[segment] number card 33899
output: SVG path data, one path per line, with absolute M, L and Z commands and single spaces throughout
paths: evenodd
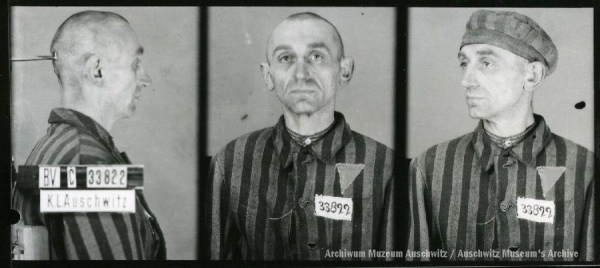
M 353 203 L 351 198 L 335 197 L 331 196 L 315 195 L 315 215 L 327 218 L 338 220 L 346 220 L 351 221 L 352 217 L 353 209 Z
M 517 218 L 519 218 L 537 222 L 553 223 L 555 215 L 555 205 L 554 201 L 550 201 L 519 197 L 517 200 Z

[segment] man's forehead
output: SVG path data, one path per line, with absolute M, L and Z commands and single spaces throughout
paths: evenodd
M 458 54 L 459 58 L 463 57 L 486 56 L 493 56 L 497 57 L 506 56 L 506 52 L 515 55 L 511 52 L 496 46 L 488 44 L 469 44 L 471 45 L 466 45 L 462 47 Z
M 327 23 L 323 21 L 315 19 L 308 19 L 304 20 L 291 20 L 280 23 L 274 30 L 270 36 L 267 48 L 270 54 L 276 47 L 283 45 L 291 46 L 300 45 L 323 44 L 333 49 L 337 45 L 335 41 L 335 31 L 333 27 Z
M 487 58 L 504 62 L 518 64 L 530 62 L 529 60 L 510 51 L 497 46 L 492 45 L 488 44 L 472 44 L 463 46 L 458 54 L 458 60 L 468 59 Z
M 98 52 L 106 53 L 106 55 L 112 59 L 121 58 L 119 59 L 127 62 L 135 58 L 142 56 L 144 52 L 144 48 L 139 41 L 137 36 L 135 32 L 132 28 L 128 27 L 129 28 L 114 29 L 107 33 L 105 35 L 108 41 L 105 45 L 101 46 L 97 46 Z
M 140 43 L 136 33 L 131 26 L 127 25 L 126 27 L 122 28 L 122 29 L 118 34 L 118 38 L 119 38 L 121 43 L 122 43 L 123 48 L 131 53 L 139 54 L 140 55 L 144 53 L 144 49 L 142 45 Z

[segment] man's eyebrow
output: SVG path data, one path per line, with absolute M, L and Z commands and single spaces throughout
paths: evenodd
M 485 49 L 483 50 L 477 51 L 477 55 L 482 56 L 497 56 L 497 52 L 496 54 L 493 50 L 489 49 Z
M 323 42 L 319 42 L 315 43 L 312 43 L 307 46 L 312 49 L 319 48 L 323 48 L 329 52 L 331 52 L 328 46 Z
M 322 48 L 326 50 L 330 53 L 332 53 L 331 52 L 328 46 L 323 42 L 315 42 L 317 43 L 312 43 L 308 45 L 308 48 L 311 49 Z M 273 57 L 278 51 L 283 50 L 291 50 L 292 48 L 288 45 L 278 45 L 273 51 Z
M 492 50 L 490 49 L 483 49 L 485 50 L 480 50 L 475 53 L 479 56 L 493 56 L 497 57 L 499 55 Z M 459 59 L 462 58 L 468 58 L 468 57 L 463 51 L 459 51 L 458 55 L 457 55 Z
M 291 50 L 291 47 L 287 45 L 280 45 L 276 47 L 273 51 L 272 55 L 273 57 L 276 53 L 277 52 L 281 50 Z

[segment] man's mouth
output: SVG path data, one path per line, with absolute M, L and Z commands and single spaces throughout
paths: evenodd
M 466 99 L 472 99 L 474 100 L 479 99 L 483 99 L 483 97 L 481 96 L 470 95 L 466 95 Z
M 309 94 L 313 94 L 319 91 L 317 88 L 305 87 L 301 87 L 299 88 L 295 88 L 289 91 L 289 94 L 303 94 L 307 95 Z
M 289 93 L 300 93 L 298 94 L 305 93 L 311 93 L 316 92 L 316 90 L 308 89 L 297 89 L 293 90 Z

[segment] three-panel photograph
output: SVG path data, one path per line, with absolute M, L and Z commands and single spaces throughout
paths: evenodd
M 595 108 L 597 28 L 597 3 L 578 7 L 420 6 L 398 3 L 387 6 L 8 6 L 8 68 L 6 124 L 11 162 L 4 185 L 10 200 L 2 200 L 10 210 L 10 252 L 0 253 L 10 266 L 21 267 L 31 264 L 70 265 L 69 260 L 148 260 L 160 265 L 289 266 L 496 266 L 595 264 L 599 262 L 594 166 L 598 159 Z

